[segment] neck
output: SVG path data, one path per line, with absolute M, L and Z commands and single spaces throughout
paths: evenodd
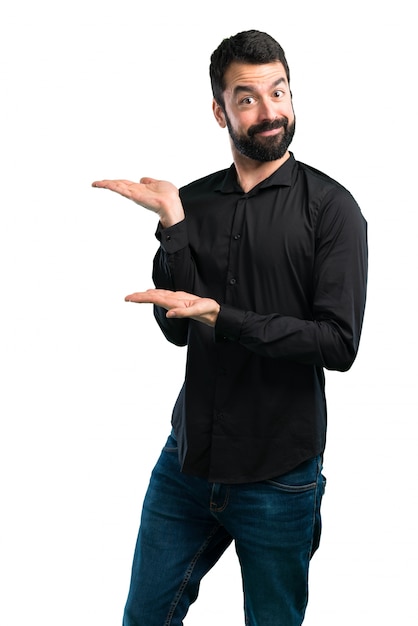
M 283 157 L 277 160 L 265 162 L 261 162 L 255 161 L 244 156 L 234 149 L 233 154 L 234 163 L 236 168 L 238 181 L 244 192 L 248 192 L 261 182 L 269 177 L 269 176 L 286 162 L 290 156 L 290 154 L 288 150 Z

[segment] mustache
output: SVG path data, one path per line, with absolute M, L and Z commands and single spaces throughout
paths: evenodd
M 271 122 L 267 120 L 259 124 L 249 127 L 247 133 L 249 137 L 253 137 L 257 133 L 278 129 L 283 127 L 286 131 L 288 124 L 288 118 L 283 117 L 274 120 Z

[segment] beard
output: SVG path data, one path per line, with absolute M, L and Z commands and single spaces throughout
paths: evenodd
M 295 129 L 295 121 L 289 123 L 288 117 L 282 117 L 271 122 L 267 121 L 249 127 L 246 134 L 238 135 L 234 130 L 228 116 L 224 110 L 227 127 L 231 138 L 236 148 L 240 153 L 249 158 L 256 161 L 263 162 L 278 160 L 285 155 L 294 135 Z M 276 129 L 283 128 L 283 132 L 276 135 L 265 137 L 259 137 L 258 133 Z

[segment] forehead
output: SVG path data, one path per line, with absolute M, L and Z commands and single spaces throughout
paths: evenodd
M 237 88 L 244 87 L 251 87 L 255 89 L 259 89 L 264 87 L 268 87 L 279 80 L 283 80 L 287 84 L 286 72 L 282 63 L 278 61 L 264 64 L 252 64 L 236 62 L 231 63 L 227 69 L 224 76 L 225 86 L 225 92 L 234 92 Z

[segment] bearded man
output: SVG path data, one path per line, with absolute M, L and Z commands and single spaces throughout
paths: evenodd
M 168 341 L 188 348 L 185 380 L 173 411 L 170 435 L 153 472 L 145 500 L 134 558 L 131 583 L 123 620 L 124 626 L 180 626 L 192 602 L 196 601 L 201 580 L 233 541 L 242 572 L 246 626 L 301 626 L 307 606 L 309 561 L 319 545 L 321 530 L 320 506 L 326 483 L 322 471 L 326 434 L 326 403 L 324 389 L 324 369 L 344 371 L 350 369 L 358 350 L 366 297 L 367 265 L 366 223 L 355 200 L 343 186 L 315 169 L 297 161 L 289 150 L 295 128 L 288 65 L 282 47 L 265 32 L 246 31 L 224 40 L 211 56 L 210 74 L 213 92 L 213 112 L 218 125 L 228 129 L 233 159 L 232 166 L 178 189 L 170 183 L 144 177 L 140 182 L 101 180 L 92 185 L 117 192 L 159 215 L 157 235 L 160 245 L 154 260 L 153 279 L 156 288 L 125 297 L 128 302 L 154 303 L 155 317 Z

